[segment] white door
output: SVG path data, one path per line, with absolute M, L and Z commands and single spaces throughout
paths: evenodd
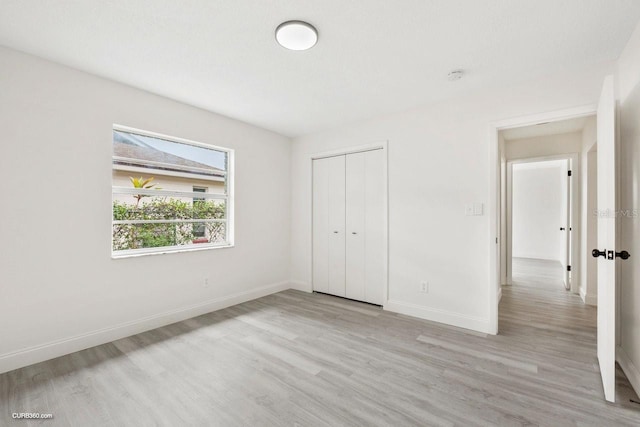
M 615 126 L 615 103 L 613 77 L 609 76 L 605 79 L 598 106 L 597 117 L 597 208 L 598 212 L 597 229 L 597 241 L 599 253 L 592 254 L 598 257 L 597 271 L 598 287 L 597 334 L 597 353 L 606 401 L 615 402 L 616 300 L 616 271 L 615 267 L 616 231 L 616 191 Z
M 384 252 L 385 224 L 385 212 L 384 153 L 382 149 L 346 155 L 346 297 L 380 305 L 384 304 L 385 262 Z
M 365 274 L 366 252 L 365 219 L 366 215 L 365 198 L 365 174 L 366 152 L 361 153 L 349 154 L 346 159 L 346 245 L 346 297 L 357 300 L 365 301 Z
M 562 196 L 561 223 L 560 231 L 562 232 L 562 259 L 565 289 L 569 290 L 571 286 L 570 279 L 570 275 L 568 267 L 571 263 L 571 247 L 570 243 L 571 237 L 571 185 L 569 173 L 570 167 L 570 160 L 564 160 L 565 168 L 563 182 Z
M 313 160 L 313 278 L 313 290 L 340 296 L 345 296 L 345 155 Z

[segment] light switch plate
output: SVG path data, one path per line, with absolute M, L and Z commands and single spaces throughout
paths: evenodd
M 474 208 L 473 204 L 465 204 L 465 216 L 473 216 L 474 214 Z
M 473 206 L 473 215 L 479 216 L 483 215 L 483 203 L 474 203 Z

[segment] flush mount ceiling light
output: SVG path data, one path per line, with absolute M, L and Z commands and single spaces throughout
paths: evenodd
M 318 37 L 317 30 L 310 23 L 294 20 L 282 23 L 276 28 L 275 35 L 278 43 L 285 48 L 298 51 L 310 49 L 312 47 L 317 43 Z

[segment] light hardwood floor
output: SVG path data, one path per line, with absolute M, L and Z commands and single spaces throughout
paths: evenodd
M 489 336 L 382 311 L 376 307 L 324 295 L 287 291 L 90 349 L 0 375 L 0 425 L 95 426 L 209 426 L 269 426 L 292 425 L 315 426 L 505 425 L 592 426 L 640 425 L 640 406 L 628 401 L 636 398 L 622 374 L 619 379 L 619 404 L 608 404 L 603 400 L 595 352 L 595 309 L 583 305 L 577 296 L 562 291 L 529 286 L 525 280 L 504 289 L 500 310 L 500 335 Z M 54 419 L 37 422 L 11 419 L 11 412 L 38 412 L 54 414 Z
M 524 258 L 518 258 L 514 257 L 512 261 L 512 278 L 515 285 L 520 285 L 542 289 L 564 291 L 564 274 L 562 264 L 558 261 L 554 261 L 538 259 Z

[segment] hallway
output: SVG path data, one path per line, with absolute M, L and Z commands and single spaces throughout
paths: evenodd
M 512 277 L 514 285 L 518 285 L 550 290 L 560 290 L 564 291 L 562 264 L 558 261 L 538 259 L 513 257 L 512 262 Z
M 579 399 L 597 396 L 598 406 L 634 410 L 640 424 L 640 405 L 629 400 L 639 401 L 621 369 L 617 366 L 617 403 L 613 405 L 604 403 L 596 353 L 596 329 L 597 311 L 596 307 L 585 305 L 579 296 L 566 291 L 562 283 L 562 269 L 558 262 L 521 258 L 513 258 L 513 274 L 514 286 L 502 286 L 502 297 L 499 308 L 500 318 L 500 336 L 510 341 L 512 350 L 520 346 L 522 354 L 535 351 L 535 358 L 540 361 L 537 378 L 531 380 L 531 384 L 543 385 L 566 396 L 565 403 L 578 405 Z

